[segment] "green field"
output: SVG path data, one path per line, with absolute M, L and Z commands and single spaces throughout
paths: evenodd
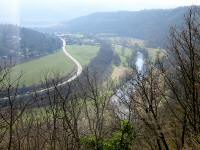
M 76 45 L 70 45 L 68 46 L 67 47 L 67 51 L 75 58 L 84 66 L 88 65 L 92 59 L 96 56 L 97 56 L 97 54 L 100 48 L 99 46 L 83 45 L 82 46 Z
M 48 55 L 35 60 L 30 61 L 25 63 L 20 64 L 14 67 L 12 71 L 12 78 L 14 78 L 20 74 L 22 74 L 22 77 L 20 81 L 20 85 L 27 86 L 31 86 L 31 85 L 40 83 L 44 78 L 47 74 L 50 78 L 51 77 L 56 73 L 59 73 L 63 75 L 65 75 L 69 73 L 73 70 L 74 66 L 74 65 L 64 54 L 61 50 L 60 51 L 53 54 Z
M 75 67 L 75 66 L 72 61 L 68 59 L 61 50 L 57 52 L 56 53 L 45 56 L 38 59 L 17 65 L 13 68 L 12 69 L 12 73 L 11 77 L 13 80 L 21 74 L 22 74 L 22 77 L 20 81 L 20 86 L 31 86 L 35 84 L 39 84 L 43 80 L 46 75 L 51 78 L 54 77 L 55 74 L 59 73 L 63 76 L 64 76 L 72 72 Z M 67 46 L 67 51 L 74 57 L 84 66 L 86 66 L 97 54 L 99 50 L 99 47 L 95 46 L 91 46 L 85 45 L 83 46 L 73 45 L 71 46 Z

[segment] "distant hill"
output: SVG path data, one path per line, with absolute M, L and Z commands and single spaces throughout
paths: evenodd
M 58 31 L 72 32 L 93 33 L 112 33 L 117 34 L 123 36 L 128 36 L 142 39 L 147 40 L 152 44 L 156 46 L 163 46 L 167 36 L 170 26 L 175 25 L 182 25 L 184 15 L 187 11 L 188 7 L 179 7 L 181 8 L 172 9 L 160 10 L 162 9 L 156 10 L 145 10 L 132 12 L 128 11 L 110 12 L 96 13 L 86 16 L 80 17 L 76 19 L 63 23 L 62 25 L 51 28 L 51 30 Z
M 0 25 L 0 56 L 7 56 L 26 55 L 24 54 L 31 55 L 35 55 L 47 53 L 54 51 L 62 46 L 62 44 L 60 40 L 56 37 L 46 34 L 40 33 L 40 32 L 25 28 L 17 27 L 19 26 L 9 25 Z

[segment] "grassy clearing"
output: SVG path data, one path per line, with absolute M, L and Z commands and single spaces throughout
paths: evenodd
M 81 45 L 68 45 L 67 47 L 67 51 L 75 58 L 84 66 L 88 65 L 93 58 L 97 56 L 97 52 L 98 53 L 100 48 L 99 46 L 83 45 L 79 46 Z
M 120 66 L 115 66 L 114 65 L 113 70 L 111 77 L 112 80 L 117 82 L 124 78 L 125 77 L 127 77 L 125 76 L 131 73 L 131 70 L 126 67 Z
M 22 77 L 20 83 L 21 86 L 30 86 L 35 84 L 39 84 L 44 77 L 44 76 L 48 74 L 51 79 L 55 73 L 59 73 L 64 76 L 71 72 L 75 66 L 74 65 L 71 60 L 68 59 L 61 50 L 60 51 L 50 55 L 42 57 L 38 59 L 23 63 L 15 66 L 12 70 L 12 77 L 10 77 L 14 79 L 22 73 L 23 76 Z

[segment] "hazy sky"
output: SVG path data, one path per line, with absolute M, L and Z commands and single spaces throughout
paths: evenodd
M 93 12 L 106 11 L 131 10 L 130 11 L 146 9 L 159 8 L 172 8 L 180 6 L 186 6 L 195 4 L 200 5 L 200 0 L 0 0 L 0 22 L 6 22 L 17 23 L 23 22 L 23 24 L 34 22 L 49 22 L 54 23 L 66 20 L 91 13 Z

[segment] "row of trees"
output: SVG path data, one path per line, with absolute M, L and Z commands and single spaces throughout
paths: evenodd
M 16 77 L 16 80 L 11 82 L 9 75 L 10 73 L 9 68 L 1 68 L 0 73 L 1 92 L 6 95 L 7 98 L 0 99 L 2 103 L 7 104 L 0 108 L 0 149 L 17 149 L 42 150 L 46 149 L 77 150 L 81 149 L 90 150 L 106 150 L 157 149 L 161 150 L 164 149 L 200 149 L 200 95 L 199 97 L 200 89 L 200 44 L 199 10 L 193 7 L 185 18 L 185 24 L 182 30 L 174 28 L 171 31 L 168 51 L 165 57 L 159 57 L 155 63 L 146 63 L 145 69 L 141 72 L 137 72 L 134 68 L 134 75 L 127 81 L 128 88 L 121 87 L 122 94 L 115 94 L 120 89 L 113 86 L 112 82 L 102 80 L 101 73 L 93 73 L 90 69 L 83 72 L 81 77 L 65 86 L 58 86 L 60 79 L 58 75 L 52 80 L 46 79 L 44 83 L 45 87 L 50 87 L 54 86 L 54 90 L 49 89 L 45 94 L 34 93 L 30 99 L 18 97 L 18 84 L 20 77 Z M 119 102 L 119 105 L 114 105 L 115 100 Z

